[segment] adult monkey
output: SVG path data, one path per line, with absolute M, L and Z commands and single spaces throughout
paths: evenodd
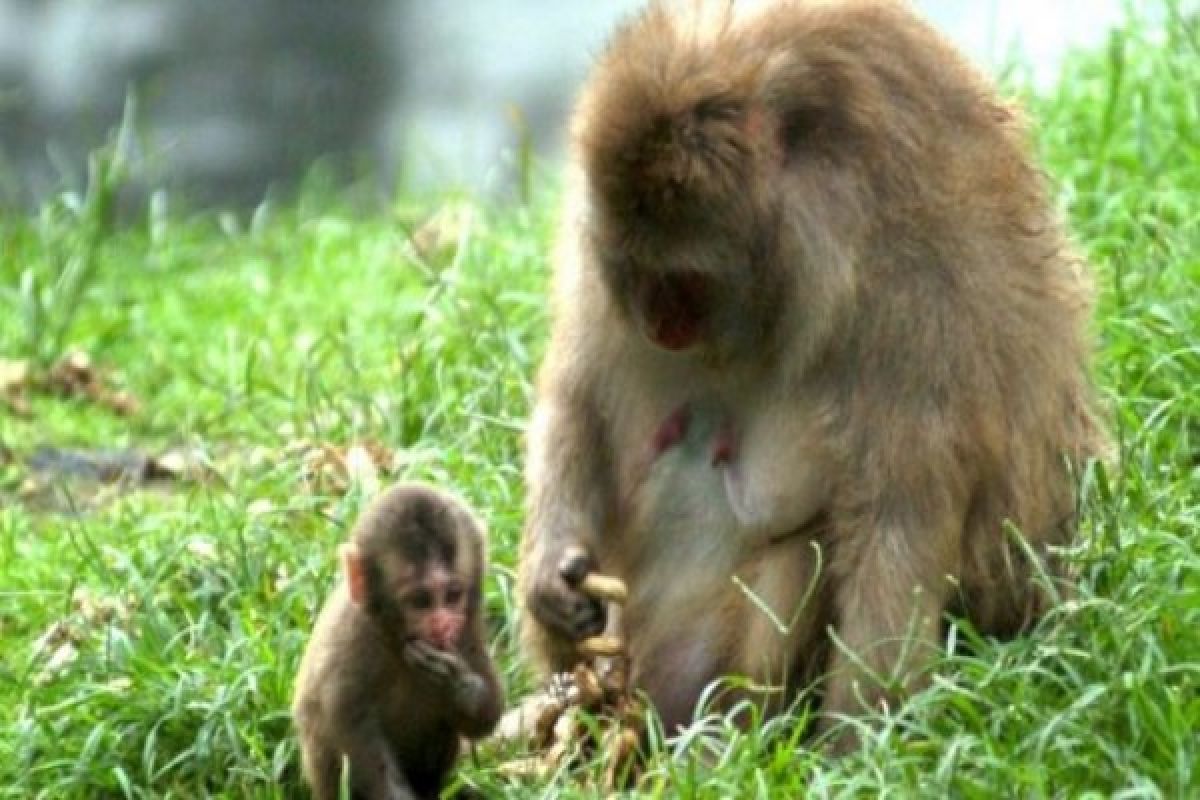
M 572 178 L 555 269 L 553 328 L 529 433 L 528 510 L 520 573 L 526 645 L 545 668 L 560 669 L 573 661 L 572 643 L 602 628 L 603 612 L 577 589 L 591 568 L 619 575 L 631 589 L 623 620 L 638 685 L 648 693 L 669 730 L 687 721 L 705 685 L 722 674 L 741 673 L 784 690 L 761 698 L 772 706 L 824 675 L 823 724 L 900 697 L 919 683 L 947 608 L 967 615 L 980 630 L 1004 636 L 1025 627 L 1045 607 L 1037 573 L 1060 574 L 1051 550 L 1073 534 L 1077 467 L 1104 447 L 1086 371 L 1090 283 L 1065 238 L 1027 148 L 1022 121 L 948 43 L 899 2 L 779 2 L 754 15 L 694 3 L 675 9 L 655 3 L 618 31 L 584 89 L 573 120 Z

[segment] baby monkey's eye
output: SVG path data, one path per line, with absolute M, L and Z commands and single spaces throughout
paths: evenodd
M 412 592 L 408 597 L 408 603 L 413 609 L 420 610 L 427 610 L 431 608 L 433 604 L 433 598 L 431 593 L 427 590 L 422 589 Z
M 452 584 L 446 588 L 445 595 L 445 600 L 448 605 L 457 605 L 461 600 L 464 594 L 464 590 L 462 586 L 457 584 Z

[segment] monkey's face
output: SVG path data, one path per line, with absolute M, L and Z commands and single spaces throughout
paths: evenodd
M 434 561 L 421 564 L 398 563 L 385 566 L 381 572 L 372 605 L 380 621 L 388 627 L 399 631 L 404 641 L 420 640 L 439 650 L 449 651 L 457 648 L 466 623 L 468 611 L 467 583 L 449 566 Z
M 622 315 L 644 340 L 652 346 L 671 353 L 693 354 L 705 363 L 722 364 L 734 359 L 743 359 L 764 347 L 783 295 L 765 260 L 762 239 L 750 242 L 715 225 L 709 230 L 681 232 L 678 238 L 664 237 L 661 231 L 640 239 L 649 246 L 632 246 L 639 237 L 622 235 L 617 238 L 624 246 L 603 248 L 600 263 L 603 280 Z
M 404 596 L 407 629 L 410 633 L 410 637 L 419 639 L 441 650 L 452 650 L 457 647 L 466 619 L 466 594 L 461 581 L 452 576 L 436 576 L 429 581 L 413 588 Z
M 668 352 L 694 354 L 703 364 L 722 365 L 734 360 L 745 363 L 765 352 L 786 292 L 777 254 L 781 196 L 777 164 L 756 132 L 753 142 L 745 141 L 749 115 L 739 108 L 710 108 L 678 123 L 684 130 L 672 132 L 675 120 L 653 121 L 640 140 L 608 140 L 607 136 L 584 137 L 584 163 L 580 179 L 584 186 L 583 241 L 589 258 L 623 318 L 651 345 Z M 724 144 L 704 143 L 706 124 L 715 127 Z M 713 151 L 723 153 L 718 166 L 700 163 Z M 754 130 L 766 129 L 760 115 L 755 115 Z

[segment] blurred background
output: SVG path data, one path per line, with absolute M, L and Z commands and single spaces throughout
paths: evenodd
M 462 188 L 503 199 L 518 186 L 530 156 L 552 163 L 562 152 L 563 128 L 574 91 L 615 21 L 641 1 L 565 2 L 558 0 L 133 0 L 0 0 L 0 207 L 33 207 L 52 192 L 82 184 L 87 153 L 106 141 L 121 119 L 128 98 L 134 98 L 135 188 L 162 188 L 193 206 L 247 207 L 260 203 L 268 191 L 289 193 L 319 164 L 330 181 L 369 182 L 382 193 Z M 982 64 L 996 72 L 1017 62 L 1036 86 L 1052 83 L 1063 55 L 1072 47 L 1100 44 L 1127 4 L 1116 0 L 918 0 L 917 6 Z

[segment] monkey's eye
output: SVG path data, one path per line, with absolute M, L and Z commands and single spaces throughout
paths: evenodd
M 433 602 L 432 593 L 424 589 L 412 592 L 408 597 L 408 602 L 411 607 L 416 610 L 427 610 L 432 608 Z
M 462 599 L 464 592 L 463 587 L 457 584 L 452 584 L 446 588 L 445 595 L 445 600 L 448 605 L 457 605 Z

